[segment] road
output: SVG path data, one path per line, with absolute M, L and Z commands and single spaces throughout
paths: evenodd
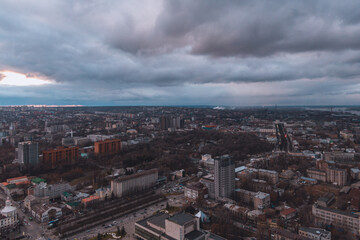
M 21 210 L 22 208 L 19 204 L 10 198 L 11 201 L 13 206 L 17 208 L 18 217 L 20 221 L 26 220 L 29 225 L 21 226 L 20 229 L 20 233 L 17 232 L 12 234 L 12 236 L 15 235 L 25 235 L 30 236 L 30 239 L 35 239 L 39 238 L 43 236 L 48 236 L 48 233 L 44 232 L 42 226 L 38 223 L 34 221 L 29 222 L 31 221 L 28 220 L 28 216 Z M 0 191 L 0 198 L 4 200 L 4 201 L 7 200 L 7 195 L 2 191 Z
M 166 201 L 164 201 L 145 208 L 139 210 L 135 212 L 106 223 L 102 225 L 92 229 L 75 235 L 67 239 L 75 239 L 82 240 L 89 239 L 93 237 L 96 237 L 98 233 L 104 234 L 105 233 L 116 232 L 118 226 L 120 229 L 124 226 L 125 230 L 127 233 L 126 237 L 122 239 L 135 239 L 134 235 L 135 229 L 134 224 L 138 221 L 152 215 L 158 211 L 166 207 Z M 111 223 L 112 227 L 108 227 Z

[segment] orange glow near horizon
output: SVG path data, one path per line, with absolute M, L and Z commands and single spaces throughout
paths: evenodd
M 40 77 L 34 76 L 29 76 L 25 74 L 9 71 L 0 71 L 0 85 L 17 86 L 37 86 L 54 83 L 51 81 L 47 79 L 41 79 Z

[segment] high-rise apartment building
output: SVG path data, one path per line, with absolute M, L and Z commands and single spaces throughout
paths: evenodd
M 166 116 L 162 116 L 160 119 L 160 126 L 161 130 L 168 130 L 166 129 L 170 128 L 170 118 Z
M 215 198 L 217 199 L 223 197 L 227 198 L 232 197 L 235 187 L 235 164 L 232 158 L 228 155 L 225 155 L 215 158 L 215 176 L 214 180 L 215 184 Z
M 160 126 L 161 130 L 168 130 L 168 128 L 177 129 L 179 129 L 184 128 L 184 124 L 185 122 L 183 118 L 179 116 L 178 117 L 174 117 L 162 116 L 160 119 Z
M 18 159 L 20 163 L 22 163 L 27 166 L 31 165 L 34 166 L 38 165 L 39 161 L 38 154 L 38 143 L 36 142 L 29 141 L 25 142 L 20 142 L 18 145 Z
M 342 169 L 335 168 L 331 167 L 329 167 L 328 169 L 327 167 L 326 174 L 327 182 L 329 182 L 335 184 L 339 186 L 343 186 L 346 185 L 347 179 L 347 174 L 346 170 Z
M 15 136 L 17 131 L 16 130 L 16 125 L 13 123 L 12 122 L 9 128 L 9 135 L 11 136 Z
M 121 151 L 121 140 L 119 139 L 107 139 L 107 140 L 95 142 L 94 147 L 94 153 L 97 154 L 104 154 L 108 155 L 115 154 Z
M 75 163 L 79 158 L 79 147 L 59 147 L 55 149 L 43 151 L 43 164 L 45 168 L 54 168 Z

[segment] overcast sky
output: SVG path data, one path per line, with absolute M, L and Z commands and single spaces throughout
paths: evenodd
M 266 0 L 262 1 L 188 0 L 150 1 L 120 0 L 0 0 L 0 105 L 44 104 L 119 105 L 222 105 L 243 106 L 266 105 L 329 105 L 360 104 L 360 0 L 336 0 L 312 1 Z

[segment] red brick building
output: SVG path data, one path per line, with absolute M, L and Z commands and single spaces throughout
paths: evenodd
M 45 168 L 54 168 L 66 165 L 69 165 L 74 163 L 78 161 L 79 157 L 79 147 L 78 147 L 72 146 L 74 147 L 58 147 L 55 149 L 43 151 L 43 164 Z
M 121 140 L 119 139 L 107 139 L 107 140 L 95 142 L 94 147 L 94 153 L 96 154 L 100 154 L 109 155 L 119 153 L 121 150 L 122 145 L 121 144 Z

